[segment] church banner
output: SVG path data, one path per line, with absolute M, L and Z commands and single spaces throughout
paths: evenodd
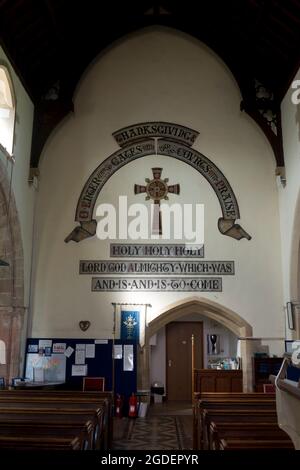
M 121 314 L 121 329 L 120 327 L 121 335 L 121 339 L 122 341 L 126 341 L 128 340 L 137 342 L 139 341 L 140 315 L 139 311 L 123 311 L 122 309 Z

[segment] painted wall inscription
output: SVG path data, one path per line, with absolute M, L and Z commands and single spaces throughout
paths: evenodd
M 184 276 L 191 275 L 234 275 L 234 261 L 124 261 L 120 260 L 116 261 L 104 260 L 81 260 L 80 263 L 79 274 L 144 274 L 149 275 L 153 274 L 176 275 Z
M 138 257 L 151 258 L 161 257 L 168 258 L 204 258 L 204 245 L 166 244 L 124 244 L 112 243 L 110 246 L 110 257 L 129 257 L 140 258 Z
M 187 278 L 183 279 L 177 278 L 148 277 L 130 278 L 92 278 L 92 292 L 117 291 L 137 291 L 168 292 L 172 291 L 197 292 L 222 292 L 222 278 L 215 278 L 204 277 L 196 279 L 192 278 Z

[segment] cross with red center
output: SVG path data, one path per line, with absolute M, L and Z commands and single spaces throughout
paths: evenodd
M 153 214 L 152 229 L 152 233 L 162 235 L 162 224 L 160 206 L 161 199 L 168 200 L 168 193 L 179 195 L 180 191 L 180 185 L 176 184 L 168 186 L 169 178 L 161 179 L 162 168 L 152 168 L 153 178 L 151 181 L 149 178 L 145 178 L 146 186 L 134 184 L 134 194 L 146 193 L 147 195 L 145 199 L 148 200 L 152 199 L 154 201 Z

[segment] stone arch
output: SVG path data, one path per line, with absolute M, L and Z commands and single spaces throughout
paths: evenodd
M 8 113 L 5 118 L 0 120 L 0 127 L 2 135 L 0 143 L 4 152 L 10 155 L 13 153 L 15 128 L 16 106 L 16 97 L 13 83 L 8 65 L 4 63 L 0 59 L 0 83 L 2 83 L 2 95 L 0 101 L 0 107 L 4 111 Z
M 218 303 L 202 297 L 198 297 L 194 296 L 189 298 L 178 301 L 163 308 L 153 320 L 147 325 L 145 333 L 145 345 L 143 357 L 144 361 L 140 376 L 142 384 L 144 388 L 149 388 L 149 355 L 150 351 L 149 344 L 150 339 L 157 331 L 168 323 L 188 315 L 197 313 L 207 317 L 221 324 L 230 330 L 239 337 L 244 338 L 251 338 L 253 334 L 251 325 L 235 312 L 225 307 Z M 241 351 L 243 374 L 243 385 L 244 391 L 252 391 L 252 387 L 251 340 L 242 339 L 241 344 Z
M 6 355 L 6 364 L 0 364 L 0 376 L 4 377 L 7 383 L 13 377 L 19 375 L 21 341 L 24 313 L 24 272 L 23 251 L 20 224 L 14 196 L 6 169 L 2 161 L 0 161 L 0 225 L 1 229 L 0 234 L 1 238 L 0 259 L 7 262 L 9 266 L 0 266 L 0 339 L 5 343 Z

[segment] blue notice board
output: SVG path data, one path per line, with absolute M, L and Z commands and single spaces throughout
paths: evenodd
M 112 390 L 112 372 L 114 366 L 115 376 L 115 393 L 128 397 L 137 391 L 137 352 L 136 343 L 132 341 L 127 341 L 115 340 L 115 345 L 122 345 L 122 359 L 115 359 L 113 364 L 113 340 L 108 340 L 57 338 L 28 338 L 26 346 L 26 358 L 24 372 L 24 376 L 26 379 L 26 372 L 29 379 L 33 380 L 33 372 L 32 367 L 43 367 L 45 364 L 45 381 L 49 377 L 53 381 L 65 381 L 65 389 L 82 390 L 83 382 L 83 376 L 76 376 L 72 375 L 72 366 L 75 365 L 76 344 L 95 345 L 95 358 L 85 357 L 85 363 L 87 366 L 87 377 L 105 377 L 105 390 L 108 391 Z M 124 346 L 132 344 L 133 350 L 133 370 L 124 370 Z M 66 348 L 70 347 L 75 351 L 67 358 L 63 352 L 59 353 L 53 351 L 53 344 L 58 343 L 65 343 Z M 40 341 L 44 341 L 47 345 L 47 340 L 52 341 L 52 346 L 47 346 L 42 351 L 39 347 Z M 63 380 L 63 370 L 65 373 L 65 379 Z M 41 361 L 37 362 L 40 355 Z

